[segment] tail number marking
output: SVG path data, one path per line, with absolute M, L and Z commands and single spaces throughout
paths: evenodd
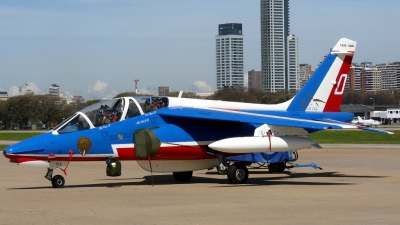
M 334 94 L 337 95 L 342 95 L 344 91 L 347 78 L 347 74 L 342 74 L 339 79 L 338 84 L 337 82 L 336 88 Z

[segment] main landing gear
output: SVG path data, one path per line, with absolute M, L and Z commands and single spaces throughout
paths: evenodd
M 249 173 L 247 168 L 245 164 L 241 163 L 236 163 L 234 164 L 229 166 L 227 170 L 227 176 L 229 181 L 233 184 L 241 184 L 246 183 L 247 179 L 248 179 Z
M 249 173 L 246 164 L 238 162 L 229 165 L 225 157 L 221 154 L 216 154 L 216 156 L 218 156 L 220 162 L 219 166 L 217 166 L 218 173 L 221 174 L 227 174 L 227 177 L 230 183 L 235 184 L 245 184 L 248 179 Z

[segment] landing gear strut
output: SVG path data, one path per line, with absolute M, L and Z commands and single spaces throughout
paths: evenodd
M 53 169 L 48 168 L 48 170 L 45 176 L 44 177 L 49 180 L 51 181 L 52 179 Z

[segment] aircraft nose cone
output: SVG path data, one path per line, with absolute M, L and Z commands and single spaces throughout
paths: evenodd
M 4 149 L 3 152 L 3 156 L 7 158 L 8 148 L 8 147 Z

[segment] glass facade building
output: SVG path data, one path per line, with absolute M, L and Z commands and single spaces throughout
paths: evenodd
M 217 90 L 220 90 L 225 87 L 238 86 L 244 87 L 244 70 L 243 47 L 243 41 L 242 24 L 238 23 L 228 23 L 226 24 L 220 24 L 218 27 L 218 35 L 215 36 L 216 42 L 216 76 Z

